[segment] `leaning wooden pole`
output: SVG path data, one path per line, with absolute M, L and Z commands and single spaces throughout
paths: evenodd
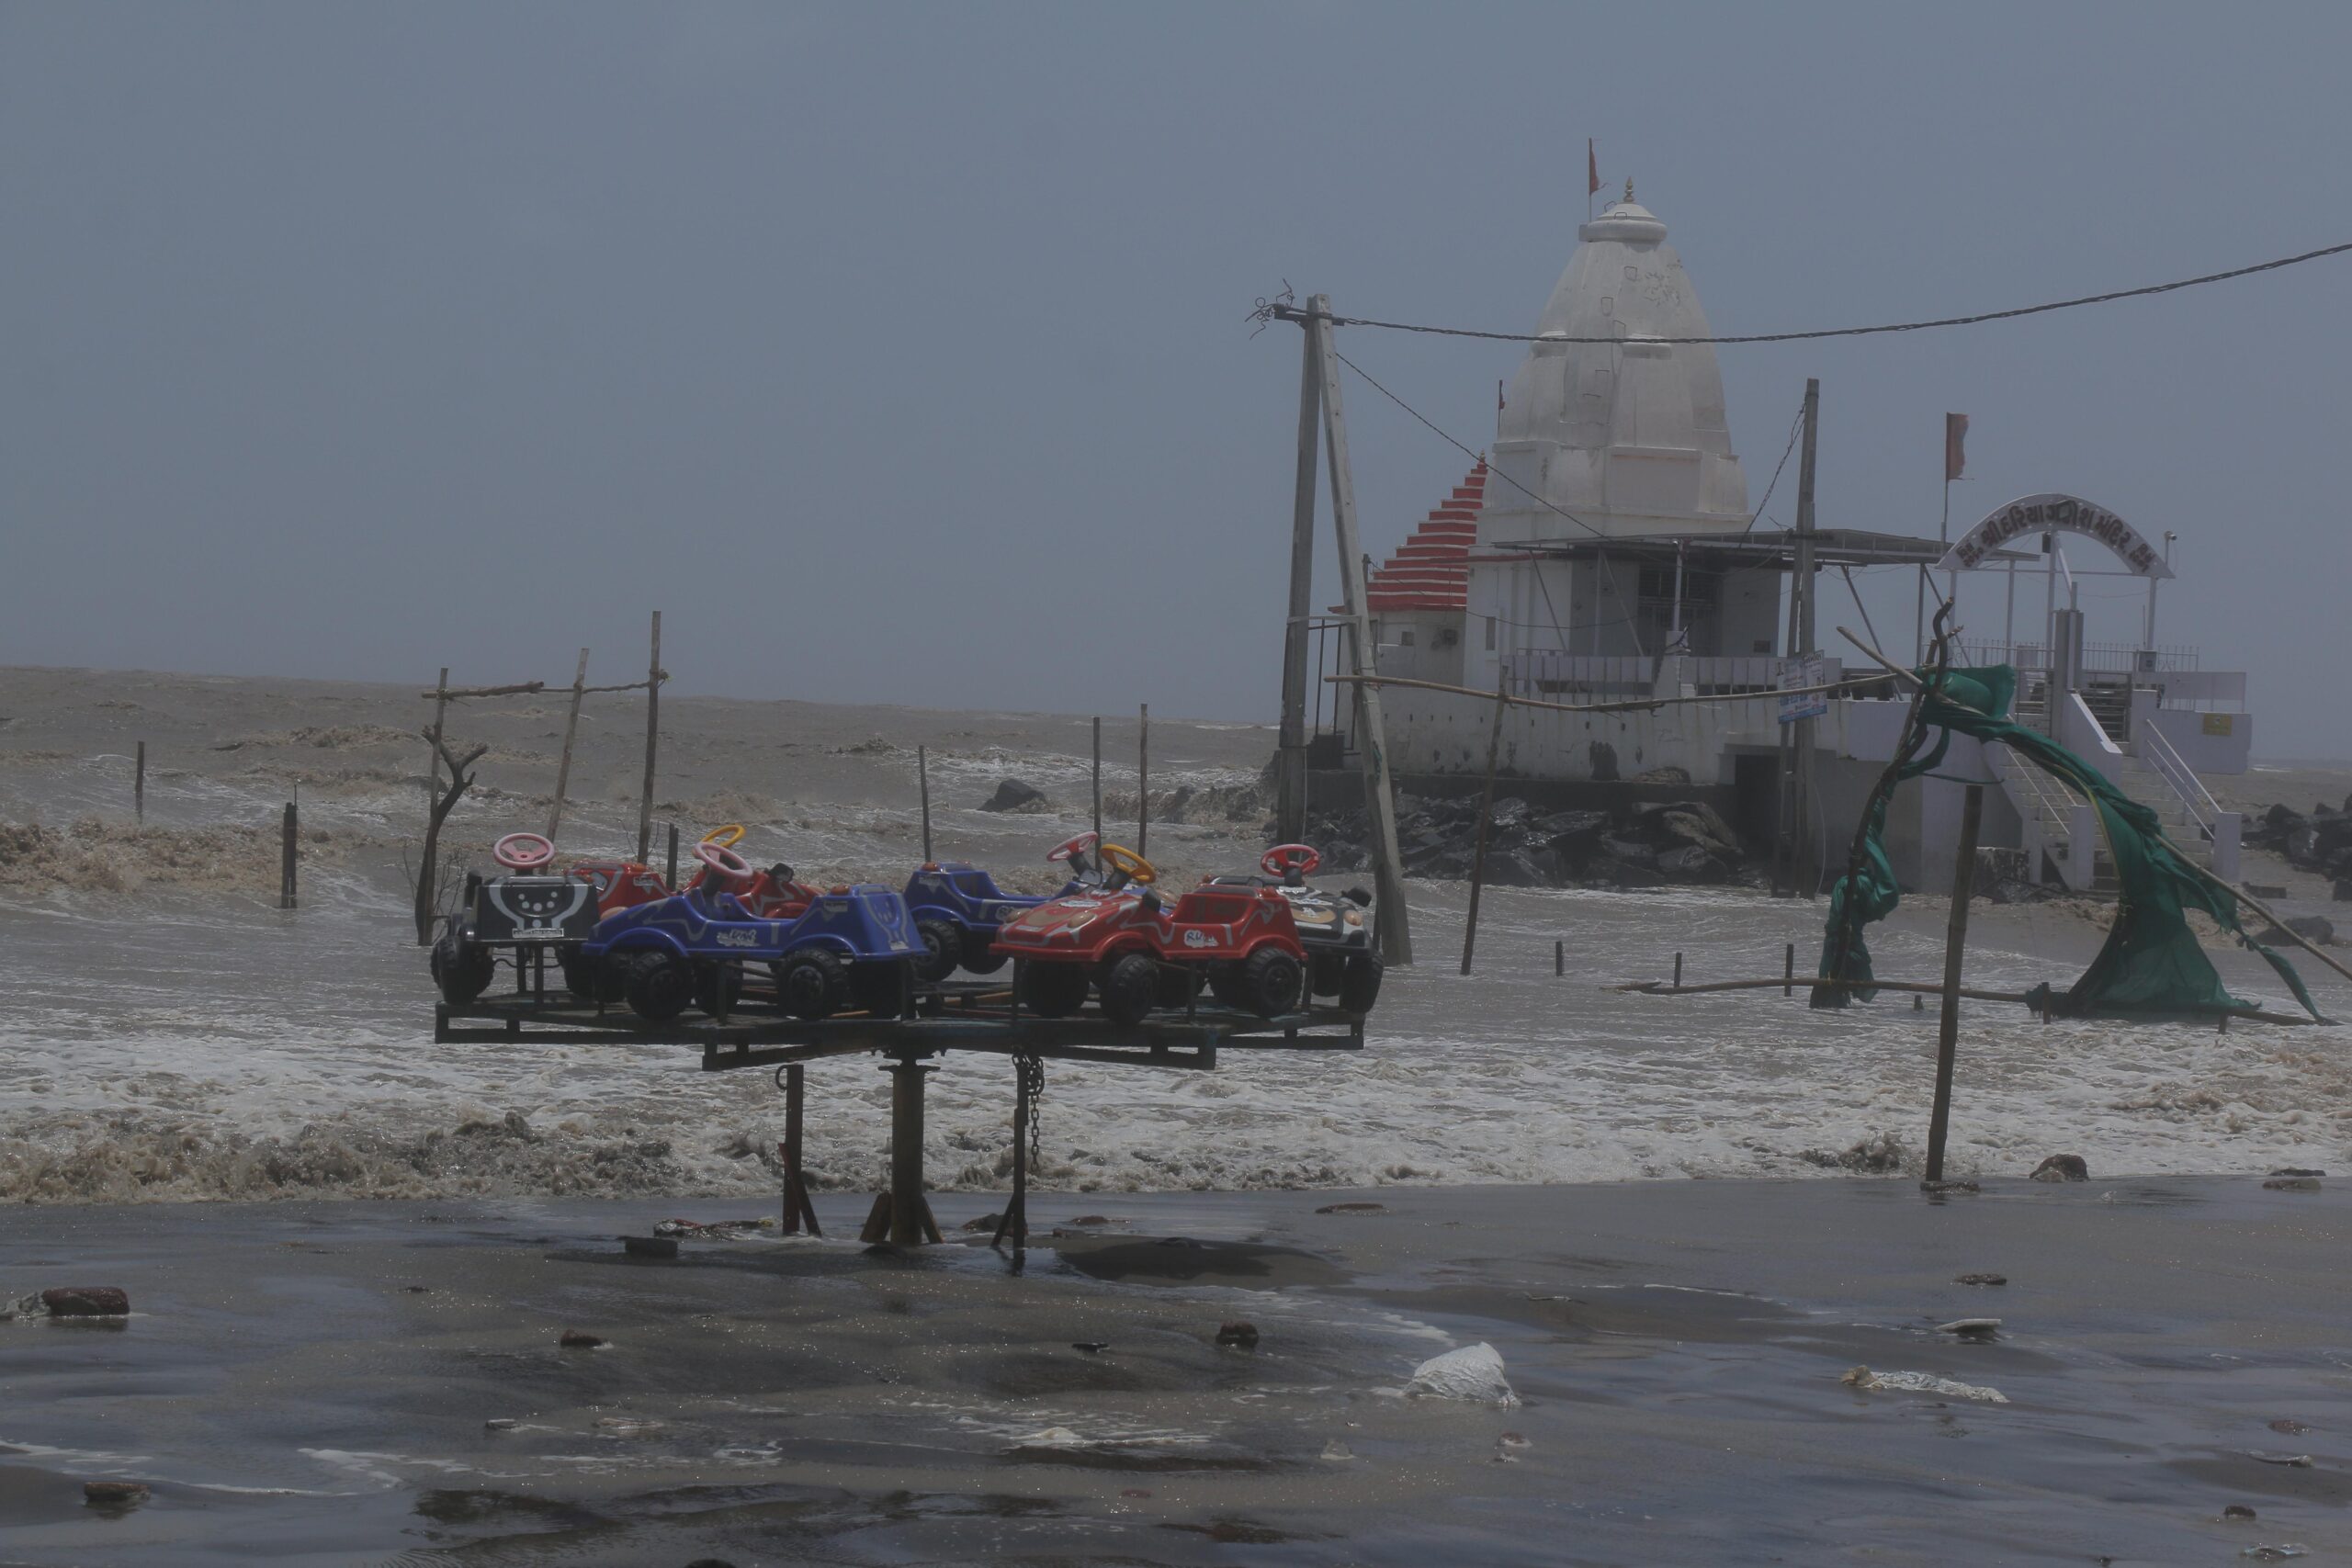
M 1506 708 L 1502 679 L 1498 676 L 1491 725 L 1482 805 L 1476 829 L 1460 973 L 1464 976 L 1471 975 L 1483 886 L 1487 853 L 1498 769 L 1500 738 Z
M 584 647 L 580 651 L 569 705 L 567 719 L 547 832 L 549 840 L 554 841 L 559 831 L 566 799 L 578 724 L 582 709 L 590 649 Z
M 1318 294 L 1310 299 L 1306 322 L 1320 368 L 1322 411 L 1343 607 L 1349 627 L 1352 672 L 1360 677 L 1376 673 L 1336 348 L 1331 333 L 1329 297 Z M 1379 687 L 1359 682 L 1356 686 L 1356 743 L 1363 763 L 1377 899 L 1377 932 L 1384 958 L 1390 965 L 1409 965 L 1412 960 L 1409 921 L 1397 846 L 1395 803 Z
M 144 784 L 146 770 L 146 744 L 143 739 L 136 743 L 134 779 L 134 807 L 135 819 L 143 824 L 144 811 Z
M 641 863 L 647 862 L 650 848 L 650 815 L 656 771 L 659 728 L 659 691 L 664 676 L 661 665 L 661 611 L 651 612 L 650 654 L 648 682 L 647 730 L 640 801 L 640 809 L 636 859 Z
M 1320 366 L 1314 336 L 1303 333 L 1302 374 L 1293 513 L 1287 613 L 1284 627 L 1281 721 L 1277 767 L 1277 840 L 1295 842 L 1304 838 L 1308 790 L 1306 717 L 1316 491 L 1317 482 Z
M 1962 975 L 1984 796 L 1984 785 L 1972 783 L 1966 786 L 1952 884 L 1942 987 L 1936 1075 L 1927 1151 L 1925 1179 L 1928 1184 L 1942 1181 L 1960 1011 Z

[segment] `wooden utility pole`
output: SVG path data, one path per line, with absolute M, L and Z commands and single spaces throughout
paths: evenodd
M 1506 709 L 1504 676 L 1498 673 L 1490 733 L 1484 795 L 1476 831 L 1460 974 L 1470 976 L 1483 886 L 1487 851 L 1498 768 L 1500 735 Z
M 569 706 L 567 721 L 547 831 L 549 840 L 554 841 L 559 830 L 567 796 L 569 773 L 571 764 L 578 724 L 585 690 L 585 676 L 591 650 L 583 647 L 580 651 Z
M 1320 367 L 1316 340 L 1311 331 L 1303 336 L 1302 375 L 1287 615 L 1284 636 L 1281 720 L 1277 762 L 1277 839 L 1295 843 L 1304 839 L 1307 797 L 1306 714 L 1316 487 L 1317 479 Z
M 1332 337 L 1329 296 L 1311 296 L 1306 326 L 1320 371 L 1321 405 L 1344 611 L 1351 632 L 1351 655 L 1357 676 L 1376 674 L 1336 349 Z M 1378 686 L 1360 681 L 1354 684 L 1357 747 L 1363 762 L 1377 900 L 1377 933 L 1385 963 L 1394 966 L 1412 964 L 1409 922 L 1397 847 L 1393 784 L 1387 757 L 1381 700 Z
M 655 778 L 659 727 L 659 690 L 664 677 L 661 664 L 661 611 L 651 612 L 650 654 L 648 682 L 647 731 L 636 859 L 642 864 L 649 857 L 650 846 L 650 814 Z
M 434 908 L 437 883 L 437 829 L 445 812 L 441 807 L 440 767 L 443 759 L 445 714 L 448 694 L 448 667 L 440 667 L 434 696 L 434 720 L 429 733 L 428 818 L 427 830 L 420 852 L 416 905 L 419 945 L 428 944 L 432 939 L 428 913 Z
M 1799 660 L 1809 659 L 1816 649 L 1814 538 L 1815 525 L 1815 466 L 1819 380 L 1808 378 L 1804 403 L 1803 439 L 1799 484 L 1792 592 L 1796 610 L 1798 647 L 1792 651 Z M 1820 874 L 1819 856 L 1815 836 L 1814 804 L 1815 719 L 1808 716 L 1793 721 L 1793 829 L 1791 843 L 1796 878 L 1808 900 L 1818 897 Z
M 1140 705 L 1138 752 L 1138 828 L 1136 850 L 1137 854 L 1148 857 L 1148 827 L 1149 812 L 1148 791 L 1148 705 Z
M 142 740 L 136 742 L 134 779 L 134 806 L 135 820 L 143 824 L 144 781 L 146 770 L 146 743 Z
M 1984 786 L 1972 783 L 1966 786 L 1958 851 L 1953 877 L 1942 987 L 1936 1076 L 1926 1159 L 1925 1181 L 1932 1184 L 1942 1180 L 1948 1130 L 1951 1092 L 1955 1065 L 1962 973 Z

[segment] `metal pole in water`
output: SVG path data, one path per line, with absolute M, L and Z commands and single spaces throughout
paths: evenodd
M 1498 767 L 1500 732 L 1507 705 L 1502 678 L 1498 676 L 1491 724 L 1484 795 L 1476 836 L 1464 947 L 1459 973 L 1470 976 L 1482 892 L 1487 840 Z
M 1959 1019 L 1960 986 L 1984 793 L 1980 784 L 1966 786 L 1952 890 L 1942 988 L 1935 1086 L 1928 1145 L 1925 1180 L 1931 1183 L 1942 1180 Z
M 927 865 L 933 863 L 932 822 L 927 774 L 927 750 L 923 745 L 918 745 L 918 764 L 921 807 L 922 862 Z

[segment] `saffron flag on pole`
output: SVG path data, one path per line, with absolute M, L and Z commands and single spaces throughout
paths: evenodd
M 1946 416 L 1945 437 L 1946 483 L 1962 478 L 1965 459 L 1964 446 L 1969 423 L 1969 415 L 1948 412 Z
M 1598 173 L 1597 155 L 1593 139 L 1588 138 L 1589 195 L 1598 194 L 1601 187 L 1601 183 Z

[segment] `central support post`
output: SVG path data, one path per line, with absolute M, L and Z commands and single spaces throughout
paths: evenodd
M 1803 437 L 1795 535 L 1792 587 L 1798 646 L 1791 651 L 1797 660 L 1808 660 L 1816 652 L 1815 530 L 1815 460 L 1819 394 L 1819 379 L 1808 378 L 1803 408 Z M 1793 807 L 1791 844 L 1795 882 L 1808 900 L 1819 894 L 1822 866 L 1814 807 L 1816 720 L 1809 716 L 1793 721 Z
M 897 1246 L 915 1246 L 942 1239 L 923 1193 L 923 1160 L 926 1077 L 934 1066 L 916 1057 L 908 1055 L 887 1069 L 892 1076 L 892 1126 L 887 1240 Z

